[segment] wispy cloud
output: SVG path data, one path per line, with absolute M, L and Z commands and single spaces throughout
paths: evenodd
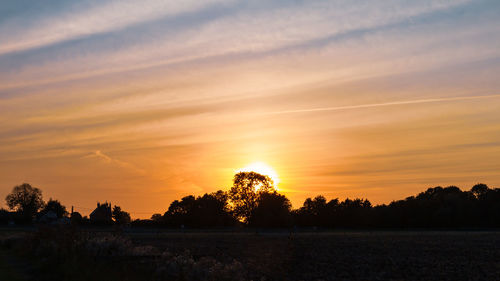
M 121 1 L 110 0 L 97 3 L 85 3 L 75 4 L 63 11 L 28 23 L 21 28 L 16 24 L 20 21 L 15 19 L 0 26 L 0 34 L 2 42 L 0 46 L 0 55 L 8 53 L 21 51 L 33 48 L 37 48 L 82 37 L 122 29 L 132 25 L 148 21 L 152 21 L 161 17 L 171 16 L 192 11 L 210 4 L 223 2 L 219 0 L 207 1 L 161 1 L 157 0 L 135 1 L 131 0 Z M 17 30 L 18 32 L 14 33 L 6 28 Z
M 97 150 L 93 152 L 84 156 L 82 156 L 82 159 L 91 158 L 99 159 L 103 161 L 105 163 L 115 165 L 122 168 L 135 172 L 142 175 L 146 173 L 145 172 L 144 170 L 139 168 L 132 164 L 127 162 L 112 158 L 108 155 L 104 153 L 100 150 Z
M 461 101 L 481 99 L 485 99 L 500 98 L 500 93 L 495 95 L 470 96 L 452 97 L 441 98 L 427 99 L 411 100 L 405 101 L 398 101 L 382 103 L 363 104 L 357 105 L 346 106 L 330 107 L 314 108 L 302 109 L 297 109 L 281 111 L 258 113 L 258 115 L 272 115 L 283 114 L 304 113 L 308 113 L 326 111 L 333 111 L 348 110 L 369 108 L 378 107 L 405 105 L 431 103 L 444 102 Z
M 211 58 L 216 60 L 222 56 L 233 56 L 237 54 L 265 54 L 288 47 L 298 47 L 330 38 L 340 34 L 355 33 L 360 30 L 369 30 L 395 23 L 406 25 L 409 20 L 419 15 L 442 11 L 468 3 L 464 1 L 426 1 L 422 2 L 390 1 L 379 3 L 369 2 L 347 2 L 343 1 L 302 3 L 281 7 L 275 4 L 267 4 L 263 3 L 250 5 L 249 9 L 238 11 L 195 24 L 188 22 L 172 29 L 168 23 L 156 22 L 151 26 L 147 25 L 132 31 L 125 30 L 109 35 L 113 39 L 90 38 L 82 46 L 78 45 L 67 50 L 62 46 L 52 53 L 44 60 L 37 63 L 41 65 L 50 65 L 50 72 L 43 75 L 46 81 L 79 78 L 109 73 L 143 69 L 157 66 L 184 63 Z M 97 30 L 103 28 L 114 28 L 115 22 L 106 20 L 106 24 L 95 24 Z M 48 34 L 60 34 L 48 28 L 43 28 L 44 24 L 38 24 L 35 30 L 41 29 Z M 95 16 L 90 17 L 82 15 L 82 18 L 107 18 L 96 12 L 87 12 Z M 39 35 L 24 34 L 20 38 L 44 38 Z M 121 9 L 128 9 L 126 4 L 116 12 L 106 8 L 99 8 L 120 15 Z M 85 54 L 96 47 L 91 59 Z M 96 30 L 90 28 L 89 34 L 98 34 Z M 40 71 L 33 68 L 33 72 L 40 76 Z M 141 12 L 143 8 L 138 8 L 132 14 Z M 4 88 L 12 82 L 5 80 Z M 6 47 L 11 38 L 6 36 Z M 37 76 L 29 80 L 40 80 Z M 67 24 L 72 20 L 62 21 Z M 182 13 L 175 16 L 182 17 Z M 103 46 L 103 41 L 108 43 Z

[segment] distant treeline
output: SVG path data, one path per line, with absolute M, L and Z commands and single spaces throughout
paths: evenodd
M 484 184 L 477 184 L 468 191 L 463 191 L 455 186 L 430 188 L 414 196 L 388 204 L 373 206 L 368 199 L 328 200 L 321 195 L 306 199 L 302 207 L 292 210 L 290 202 L 286 197 L 275 190 L 269 177 L 253 172 L 241 172 L 236 174 L 231 189 L 226 192 L 221 190 L 198 197 L 191 195 L 172 202 L 165 214 L 155 214 L 149 219 L 138 219 L 131 221 L 130 215 L 119 207 L 107 203 L 99 204 L 89 217 L 83 217 L 77 212 L 68 213 L 65 207 L 55 200 L 44 203 L 41 197 L 41 191 L 26 184 L 16 186 L 6 199 L 8 205 L 12 212 L 0 209 L 0 223 L 67 223 L 82 225 L 89 224 L 122 224 L 134 226 L 168 227 L 175 228 L 212 228 L 242 226 L 275 228 L 284 227 L 360 228 L 481 228 L 500 227 L 500 188 L 493 189 Z

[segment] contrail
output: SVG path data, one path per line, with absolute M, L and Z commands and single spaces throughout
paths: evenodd
M 495 95 L 468 96 L 442 98 L 414 100 L 379 103 L 366 104 L 346 106 L 330 107 L 303 109 L 290 110 L 280 111 L 261 113 L 261 115 L 275 115 L 280 114 L 303 113 L 325 111 L 335 111 L 355 109 L 359 109 L 377 107 L 393 106 L 397 105 L 416 104 L 428 103 L 445 102 L 452 101 L 473 100 L 477 99 L 498 98 L 500 97 L 500 93 Z

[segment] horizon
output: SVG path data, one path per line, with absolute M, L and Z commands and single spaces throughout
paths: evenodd
M 408 197 L 434 186 L 457 186 L 466 191 L 479 182 L 500 187 L 500 79 L 500 4 L 496 1 L 371 1 L 260 1 L 250 3 L 230 0 L 214 0 L 203 2 L 89 0 L 72 2 L 53 0 L 42 3 L 7 0 L 0 12 L 0 208 L 7 208 L 4 199 L 14 186 L 25 182 L 43 190 L 44 199 L 55 198 L 74 210 L 95 208 L 96 203 L 111 200 L 136 218 L 149 218 L 152 214 L 165 212 L 171 202 L 187 195 L 201 195 L 219 190 L 228 190 L 237 171 L 259 170 L 273 179 L 279 192 L 289 198 L 294 208 L 300 207 L 306 198 L 322 195 L 328 199 L 367 198 L 376 206 Z
M 446 186 L 435 186 L 429 187 L 407 197 L 395 199 L 390 202 L 384 202 L 376 204 L 372 203 L 369 198 L 363 197 L 342 198 L 334 197 L 330 198 L 326 197 L 321 194 L 312 195 L 305 200 L 314 200 L 319 197 L 323 197 L 327 202 L 334 201 L 341 202 L 349 200 L 355 200 L 368 201 L 371 205 L 371 207 L 378 207 L 389 206 L 395 202 L 405 201 L 411 198 L 415 198 L 419 195 L 427 192 L 431 189 L 440 189 L 457 188 L 461 192 L 467 192 L 474 193 L 473 188 L 479 186 L 483 186 L 492 191 L 498 191 L 500 188 L 493 187 L 483 183 L 476 183 L 473 187 L 465 188 L 454 185 Z M 113 204 L 113 200 L 96 201 L 96 207 L 86 207 L 70 205 L 67 205 L 56 198 L 49 197 L 49 201 L 47 198 L 43 198 L 43 190 L 39 188 L 41 191 L 41 198 L 44 202 L 44 205 L 53 200 L 59 202 L 68 211 L 67 216 L 72 217 L 73 213 L 77 213 L 85 217 L 87 217 L 102 204 L 109 204 L 110 207 L 122 207 L 116 204 Z M 174 201 L 181 201 L 186 197 L 194 196 L 194 198 L 199 199 L 205 195 L 209 194 L 210 195 L 222 191 L 226 194 L 228 194 L 230 190 L 215 190 L 202 194 L 187 194 L 181 198 L 176 199 L 166 206 L 164 211 L 156 213 L 136 212 L 128 210 L 124 210 L 128 215 L 132 214 L 131 219 L 136 220 L 152 219 L 154 215 L 158 214 L 162 216 L 166 215 L 169 208 Z M 277 186 L 273 181 L 272 177 L 267 176 L 271 180 L 272 188 L 270 191 L 264 191 L 264 193 L 281 194 Z M 306 205 L 304 201 L 302 205 L 294 206 L 292 203 L 290 206 L 290 211 L 299 210 Z M 246 173 L 251 172 L 256 173 L 254 170 L 246 169 L 242 169 L 236 173 Z M 9 210 L 12 212 L 17 212 L 20 210 L 12 210 L 7 207 L 5 208 L 0 208 L 0 210 Z M 33 188 L 38 188 L 28 183 L 24 183 L 19 185 L 19 186 L 27 184 Z M 258 194 L 259 187 L 257 185 L 254 192 Z M 41 208 L 38 213 L 43 213 L 45 208 Z M 258 173 L 258 174 L 266 176 L 267 175 Z

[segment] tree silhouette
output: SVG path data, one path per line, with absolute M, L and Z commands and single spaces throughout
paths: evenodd
M 193 225 L 192 210 L 196 209 L 195 208 L 195 203 L 196 199 L 195 196 L 190 195 L 183 197 L 180 201 L 176 200 L 171 203 L 167 211 L 164 215 L 165 221 L 168 225 L 172 226 L 189 225 Z
M 216 192 L 197 197 L 197 198 L 191 195 L 183 197 L 180 201 L 176 200 L 172 202 L 168 210 L 164 215 L 163 219 L 167 225 L 174 226 L 204 227 L 219 226 L 225 226 L 234 225 L 234 220 L 231 215 L 228 208 L 228 194 L 220 190 Z
M 303 206 L 297 210 L 296 209 L 293 213 L 297 224 L 303 226 L 321 226 L 326 225 L 327 207 L 327 201 L 324 196 L 318 195 L 314 199 L 308 198 L 304 201 Z
M 231 201 L 233 213 L 237 219 L 246 223 L 257 205 L 259 194 L 274 191 L 273 182 L 269 176 L 264 175 L 254 172 L 238 172 L 234 177 L 232 186 L 229 192 L 229 197 Z
M 257 200 L 257 205 L 250 215 L 249 220 L 249 225 L 253 226 L 266 227 L 283 227 L 290 226 L 292 222 L 292 218 L 290 213 L 291 205 L 290 201 L 285 196 L 280 194 L 276 192 L 261 192 Z
M 66 216 L 69 214 L 68 213 L 65 206 L 64 206 L 57 200 L 53 200 L 51 197 L 41 212 L 43 214 L 45 214 L 50 211 L 54 212 L 57 216 L 57 218 L 61 218 Z
M 489 189 L 489 187 L 485 184 L 480 183 L 478 184 L 477 184 L 472 187 L 470 192 L 478 199 L 480 199 L 485 196 L 484 195 L 488 193 Z
M 6 202 L 9 208 L 18 212 L 26 219 L 30 219 L 34 217 L 39 209 L 43 207 L 44 203 L 41 190 L 26 183 L 22 184 L 14 187 L 11 193 L 5 197 Z
M 157 213 L 153 214 L 151 217 L 151 221 L 158 223 L 162 222 L 163 218 L 163 216 L 161 214 Z
M 283 195 L 276 192 L 269 177 L 253 172 L 239 172 L 234 177 L 233 185 L 228 192 L 220 191 L 196 197 L 192 195 L 173 201 L 164 215 L 154 214 L 150 220 L 136 220 L 131 226 L 157 226 L 216 227 L 235 226 L 239 220 L 250 226 L 263 227 L 284 227 L 292 224 L 302 227 L 342 227 L 355 228 L 359 227 L 392 228 L 465 228 L 500 227 L 500 188 L 490 188 L 484 184 L 476 184 L 467 192 L 455 186 L 444 187 L 439 186 L 430 188 L 413 196 L 386 204 L 374 206 L 366 199 L 346 199 L 342 202 L 336 198 L 329 201 L 323 196 L 319 195 L 313 198 L 307 198 L 301 207 L 291 211 L 290 201 Z M 39 218 L 49 217 L 44 215 L 52 211 L 51 218 L 68 216 L 65 206 L 57 200 L 50 199 L 45 205 L 42 198 L 42 191 L 28 184 L 23 184 L 13 188 L 12 192 L 6 197 L 7 206 L 16 212 L 0 209 L 0 224 L 30 222 L 36 214 Z M 113 223 L 126 224 L 130 223 L 130 214 L 124 211 L 118 206 L 112 207 L 111 202 L 102 204 L 97 203 L 97 207 L 90 215 L 90 220 L 76 212 L 71 214 L 71 222 L 75 224 L 84 224 L 89 223 L 105 225 Z
M 327 202 L 326 198 L 320 195 L 315 197 L 314 199 L 308 198 L 305 201 L 302 207 L 293 212 L 295 223 L 300 226 L 342 227 L 350 227 L 367 226 L 370 218 L 372 209 L 371 204 L 368 200 L 358 199 L 359 198 L 352 200 L 348 198 L 343 201 L 339 201 L 337 198 Z
M 196 203 L 196 208 L 193 213 L 194 217 L 195 224 L 202 227 L 217 226 L 223 226 L 234 225 L 234 220 L 229 211 L 228 206 L 228 196 L 226 192 L 220 190 L 214 193 L 206 194 L 197 198 Z
M 122 210 L 120 206 L 117 206 L 115 205 L 112 211 L 112 216 L 116 223 L 119 224 L 127 224 L 131 222 L 131 218 L 129 213 Z

